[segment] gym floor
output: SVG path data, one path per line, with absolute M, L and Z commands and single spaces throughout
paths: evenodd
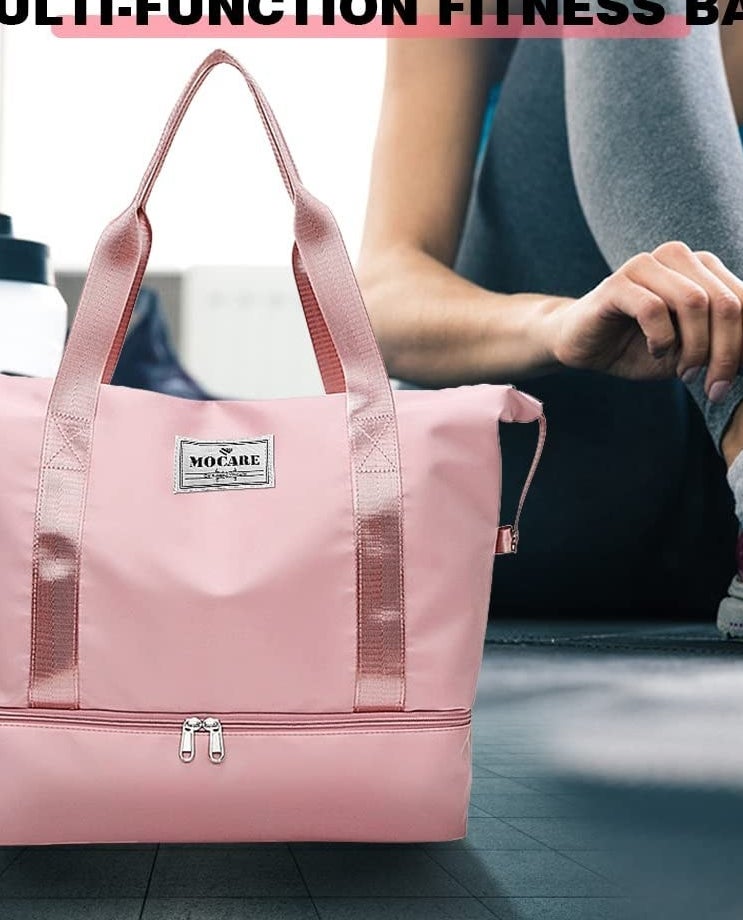
M 502 625 L 489 630 L 474 725 L 474 779 L 468 839 L 451 844 L 408 846 L 297 845 L 186 847 L 67 847 L 0 850 L 0 919 L 5 920 L 363 920 L 626 920 L 672 917 L 676 920 L 739 920 L 743 913 L 739 858 L 743 848 L 743 645 L 720 641 L 711 627 L 566 624 Z

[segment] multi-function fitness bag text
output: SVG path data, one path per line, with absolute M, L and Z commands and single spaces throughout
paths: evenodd
M 72 842 L 409 841 L 456 839 L 465 833 L 470 780 L 470 718 L 487 617 L 493 552 L 514 552 L 518 527 L 498 527 L 501 484 L 498 422 L 540 420 L 539 450 L 545 433 L 541 404 L 511 387 L 484 386 L 392 392 L 337 226 L 328 210 L 304 189 L 269 104 L 250 76 L 225 52 L 215 52 L 197 69 L 173 112 L 131 207 L 109 225 L 98 244 L 59 373 L 54 381 L 0 377 L 0 426 L 3 454 L 0 508 L 0 845 Z M 323 396 L 255 402 L 194 402 L 109 385 L 147 260 L 152 236 L 144 208 L 182 117 L 207 74 L 221 62 L 237 67 L 253 94 L 295 211 L 294 273 L 324 384 Z

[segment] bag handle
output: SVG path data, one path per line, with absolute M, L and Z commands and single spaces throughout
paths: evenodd
M 243 77 L 251 92 L 270 142 L 284 185 L 293 204 L 301 183 L 298 172 L 279 125 L 261 89 L 239 62 L 224 51 L 218 50 L 210 55 L 195 72 L 172 111 L 158 146 L 149 163 L 133 202 L 146 218 L 146 206 L 177 132 L 193 99 L 211 71 L 221 63 L 235 67 Z M 326 393 L 341 392 L 346 389 L 342 366 L 313 290 L 296 243 L 293 248 L 292 262 L 300 298 Z M 102 378 L 102 383 L 110 383 L 119 357 L 136 296 L 127 301 L 127 307 L 115 335 Z M 141 262 L 136 275 L 141 279 L 145 269 L 151 243 L 151 233 L 149 222 L 145 220 L 142 227 L 145 237 L 141 252 Z
M 157 146 L 129 208 L 106 229 L 94 254 L 70 339 L 69 359 L 78 352 L 75 340 L 84 337 L 87 364 L 102 362 L 99 351 L 105 348 L 106 357 L 99 381 L 109 383 L 113 375 L 149 256 L 153 233 L 145 210 L 154 186 L 180 126 L 196 94 L 212 70 L 223 63 L 238 70 L 250 90 L 267 134 L 283 182 L 295 209 L 295 243 L 292 256 L 293 269 L 326 393 L 346 391 L 349 366 L 358 361 L 355 354 L 340 355 L 329 326 L 346 326 L 347 316 L 341 316 L 341 309 L 358 314 L 361 304 L 351 266 L 340 264 L 348 261 L 341 235 L 328 209 L 304 189 L 281 129 L 262 90 L 238 61 L 224 51 L 218 50 L 208 56 L 193 75 L 173 109 Z M 319 294 L 306 260 L 314 261 L 318 232 L 324 235 L 323 244 L 339 256 L 337 268 L 342 269 L 332 300 Z M 123 303 L 123 309 L 116 318 L 115 331 L 110 330 L 115 317 L 107 313 L 104 319 L 96 309 L 104 293 L 109 303 Z M 370 328 L 364 343 L 365 358 L 378 365 L 377 374 L 384 372 Z
M 528 492 L 532 483 L 540 461 L 546 439 L 546 416 L 542 413 L 537 419 L 539 427 L 538 439 L 533 459 L 524 485 L 522 490 L 513 524 L 499 526 L 496 535 L 494 555 L 512 554 L 517 552 L 519 540 L 519 529 L 520 519 Z
M 285 186 L 294 206 L 295 250 L 293 262 L 305 309 L 310 306 L 308 325 L 326 386 L 345 391 L 357 565 L 357 656 L 355 708 L 360 711 L 391 710 L 404 708 L 404 621 L 402 491 L 396 414 L 389 381 L 339 230 L 330 211 L 303 187 L 282 133 L 267 100 L 249 73 L 225 51 L 214 51 L 198 66 L 172 111 L 160 141 L 130 206 L 105 229 L 94 253 L 78 310 L 49 400 L 44 428 L 34 535 L 29 704 L 34 707 L 73 708 L 79 707 L 77 622 L 83 523 L 99 388 L 113 373 L 150 252 L 152 234 L 145 207 L 180 124 L 197 91 L 213 68 L 223 63 L 239 70 L 253 95 Z

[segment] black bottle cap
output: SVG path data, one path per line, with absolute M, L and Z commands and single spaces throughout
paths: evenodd
M 54 283 L 51 267 L 48 246 L 38 242 L 16 239 L 12 234 L 12 220 L 8 215 L 0 214 L 0 280 L 7 280 L 49 285 Z

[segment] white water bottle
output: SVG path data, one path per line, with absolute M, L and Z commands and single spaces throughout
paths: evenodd
M 35 377 L 52 377 L 57 373 L 65 342 L 68 318 L 66 304 L 55 285 L 51 268 L 48 247 L 38 242 L 16 239 L 12 234 L 11 218 L 0 213 L 0 372 Z

